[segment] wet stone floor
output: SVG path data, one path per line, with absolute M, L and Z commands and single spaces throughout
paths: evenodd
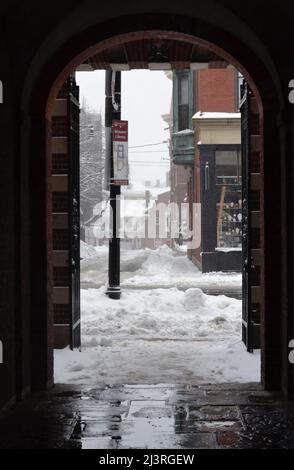
M 0 449 L 215 449 L 238 448 L 254 449 L 259 448 L 294 448 L 294 404 L 287 402 L 278 394 L 264 392 L 257 384 L 229 384 L 231 385 L 183 386 L 170 385 L 140 386 L 130 385 L 107 387 L 96 389 L 82 389 L 78 387 L 58 385 L 45 394 L 36 395 L 20 404 L 0 418 Z

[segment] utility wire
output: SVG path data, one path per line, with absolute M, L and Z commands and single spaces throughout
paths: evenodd
M 166 144 L 168 144 L 168 141 L 163 141 L 159 143 L 148 144 L 142 145 L 137 146 L 129 147 L 129 149 L 140 148 L 146 147 L 155 146 Z
M 134 164 L 134 165 L 138 164 L 138 165 L 142 164 L 142 165 L 146 164 L 151 165 L 168 165 L 172 162 L 152 162 L 144 161 L 140 162 L 136 161 L 129 161 L 129 164 Z
M 167 164 L 165 163 L 170 163 L 171 160 L 163 160 L 159 161 L 141 160 L 129 160 L 129 163 L 156 163 L 160 164 L 162 163 Z
M 169 151 L 167 150 L 150 150 L 148 151 L 144 150 L 146 151 L 142 150 L 144 151 L 138 151 L 128 152 L 131 154 L 140 154 L 138 153 L 142 154 L 149 153 L 147 154 L 152 153 L 164 153 Z
M 131 163 L 132 166 L 147 166 L 160 167 L 160 166 L 164 167 L 164 166 L 168 167 L 170 165 L 166 164 L 157 164 L 143 163 L 141 164 Z

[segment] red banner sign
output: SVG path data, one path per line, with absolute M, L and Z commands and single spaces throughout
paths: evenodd
M 114 120 L 112 124 L 113 155 L 113 164 L 114 176 L 111 184 L 120 185 L 128 185 L 129 183 L 128 151 L 128 121 Z

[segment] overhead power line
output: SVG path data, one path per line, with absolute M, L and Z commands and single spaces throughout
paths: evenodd
M 160 160 L 156 161 L 150 160 L 129 160 L 129 163 L 156 163 L 160 164 L 162 163 L 167 164 L 171 162 L 171 160 Z
M 136 166 L 145 165 L 162 166 L 169 166 L 169 163 L 165 163 L 149 162 L 128 162 L 132 165 L 138 165 Z
M 140 154 L 138 153 L 142 154 L 149 153 L 147 154 L 152 153 L 168 153 L 168 150 L 152 150 L 146 151 L 146 150 L 141 151 L 135 150 L 137 151 L 129 152 L 131 154 Z
M 168 144 L 168 141 L 163 141 L 158 143 L 146 144 L 137 146 L 129 147 L 129 149 L 141 148 L 145 147 L 156 146 L 166 144 Z
M 170 165 L 162 164 L 152 164 L 147 163 L 143 164 L 132 164 L 132 166 L 143 167 L 148 166 L 152 167 L 150 166 L 155 167 L 164 167 L 168 168 L 169 166 Z

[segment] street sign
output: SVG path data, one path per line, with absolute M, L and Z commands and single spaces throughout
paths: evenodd
M 113 178 L 111 182 L 115 185 L 129 185 L 129 176 L 128 153 L 128 121 L 114 120 L 112 122 L 113 155 Z

